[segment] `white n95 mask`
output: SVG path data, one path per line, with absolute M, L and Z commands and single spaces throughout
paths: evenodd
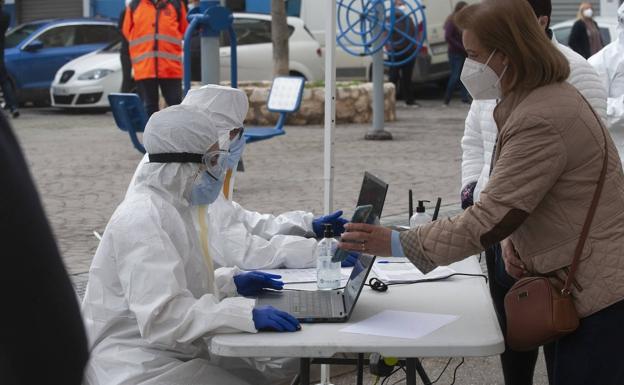
M 500 81 L 506 70 L 507 66 L 506 65 L 500 78 L 498 76 L 488 65 L 496 50 L 494 50 L 485 63 L 480 63 L 469 58 L 466 59 L 462 70 L 460 78 L 465 87 L 474 100 L 500 99 L 502 94 L 500 85 Z
M 593 10 L 590 8 L 588 8 L 582 11 L 582 15 L 586 18 L 591 18 L 593 15 Z

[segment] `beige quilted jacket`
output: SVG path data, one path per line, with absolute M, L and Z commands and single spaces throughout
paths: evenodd
M 604 157 L 604 142 L 601 123 L 587 103 L 575 88 L 565 82 L 539 88 L 530 92 L 516 92 L 509 95 L 497 106 L 494 115 L 499 131 L 495 154 L 495 161 L 490 180 L 480 196 L 480 201 L 458 216 L 437 221 L 412 231 L 401 233 L 400 239 L 406 255 L 422 270 L 428 271 L 438 265 L 446 265 L 481 251 L 486 247 L 505 238 L 510 238 L 529 272 L 550 275 L 565 279 L 599 176 Z M 607 133 L 608 166 L 605 184 L 576 276 L 577 285 L 572 288 L 576 306 L 582 318 L 624 299 L 624 176 L 617 150 Z

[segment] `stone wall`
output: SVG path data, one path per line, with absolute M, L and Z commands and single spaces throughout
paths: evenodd
M 373 90 L 372 83 L 338 83 L 336 95 L 336 123 L 372 123 L 372 94 Z M 250 107 L 244 124 L 251 125 L 266 126 L 275 124 L 279 113 L 272 113 L 266 108 L 271 82 L 241 82 L 238 87 L 245 91 L 249 99 Z M 325 88 L 321 87 L 308 87 L 304 89 L 302 101 L 299 111 L 289 114 L 287 120 L 287 125 L 303 125 L 312 124 L 316 125 L 324 123 L 324 110 Z M 395 86 L 391 83 L 384 83 L 384 105 L 386 122 L 395 120 Z

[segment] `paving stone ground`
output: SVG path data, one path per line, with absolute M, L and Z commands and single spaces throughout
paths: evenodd
M 46 108 L 24 110 L 21 117 L 13 121 L 14 128 L 23 148 L 67 268 L 77 287 L 84 288 L 87 272 L 98 243 L 93 231 L 102 233 L 109 218 L 124 196 L 126 188 L 141 155 L 132 148 L 128 136 L 116 128 L 110 113 L 72 113 Z M 399 103 L 397 110 L 398 121 L 387 124 L 386 129 L 394 135 L 393 141 L 367 141 L 363 138 L 370 125 L 338 125 L 335 134 L 335 208 L 344 208 L 347 216 L 351 214 L 356 202 L 364 170 L 371 172 L 390 184 L 383 215 L 407 216 L 407 190 L 413 189 L 415 198 L 434 201 L 439 195 L 445 205 L 456 206 L 459 200 L 461 151 L 460 142 L 468 106 L 456 103 L 447 108 L 438 100 L 421 100 L 421 108 L 411 108 Z M 250 210 L 274 213 L 298 209 L 323 213 L 323 128 L 319 126 L 295 127 L 286 127 L 287 134 L 268 141 L 249 145 L 244 154 L 245 172 L 238 174 L 234 199 Z M 469 358 L 457 371 L 457 384 L 503 384 L 498 357 L 484 358 Z M 423 364 L 434 380 L 447 362 L 443 359 L 424 358 Z M 540 355 L 534 384 L 547 384 L 543 360 Z M 440 380 L 440 384 L 449 384 L 459 359 L 455 358 Z M 333 378 L 337 385 L 355 383 L 354 373 Z M 405 383 L 398 372 L 388 383 Z M 372 384 L 375 380 L 367 375 L 365 383 Z M 624 142 L 619 136 L 616 142 Z

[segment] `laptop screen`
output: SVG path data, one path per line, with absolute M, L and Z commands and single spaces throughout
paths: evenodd
M 366 278 L 373 264 L 375 257 L 367 254 L 361 254 L 354 266 L 349 279 L 344 290 L 344 294 L 345 308 L 347 315 L 350 315 L 362 289 L 365 283 Z
M 375 176 L 367 172 L 365 173 L 357 204 L 359 206 L 370 204 L 374 207 L 371 214 L 369 217 L 369 224 L 376 218 L 381 218 L 381 215 L 385 200 L 388 187 L 388 184 Z

